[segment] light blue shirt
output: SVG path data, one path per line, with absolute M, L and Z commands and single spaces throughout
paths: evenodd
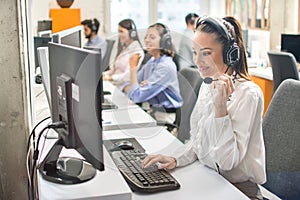
M 133 84 L 128 93 L 129 98 L 134 102 L 139 103 L 148 101 L 151 105 L 156 107 L 173 108 L 180 108 L 182 105 L 182 99 L 180 94 L 176 66 L 171 57 L 164 55 L 157 59 L 153 57 L 144 65 L 138 73 L 138 82 L 141 82 L 146 79 L 149 83 L 143 86 L 139 86 L 139 84 Z
M 89 39 L 85 45 L 86 46 L 90 47 L 94 47 L 101 48 L 101 52 L 102 60 L 106 52 L 107 48 L 107 44 L 106 40 L 97 35 L 96 36 L 96 37 L 91 40 Z

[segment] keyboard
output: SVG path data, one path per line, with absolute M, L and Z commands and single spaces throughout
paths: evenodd
M 163 169 L 159 169 L 156 165 L 145 169 L 141 167 L 141 163 L 143 159 L 147 156 L 147 154 L 138 150 L 134 149 L 135 150 L 127 150 L 115 151 L 111 154 L 114 161 L 116 165 L 130 187 L 134 192 L 148 193 L 152 193 L 171 190 L 175 190 L 180 188 L 180 185 L 174 177 L 167 171 Z

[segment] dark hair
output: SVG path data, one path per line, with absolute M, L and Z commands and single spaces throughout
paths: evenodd
M 230 66 L 235 73 L 241 77 L 247 79 L 245 80 L 249 80 L 251 79 L 248 73 L 248 69 L 247 62 L 245 54 L 245 50 L 242 38 L 242 34 L 239 22 L 236 20 L 230 21 L 232 22 L 226 21 L 230 19 L 225 19 L 213 18 L 218 21 L 225 26 L 227 32 L 235 41 L 239 49 L 239 61 L 234 64 Z M 204 23 L 198 24 L 197 22 L 197 26 L 196 31 L 215 34 L 217 36 L 216 40 L 222 45 L 224 52 L 224 49 L 228 43 L 228 37 L 225 37 L 223 33 L 221 33 L 219 29 L 212 24 L 210 23 Z
M 165 55 L 169 56 L 174 57 L 175 53 L 175 49 L 172 43 L 171 35 L 169 29 L 164 24 L 160 23 L 156 23 L 152 25 L 147 28 L 155 28 L 158 32 L 160 36 L 160 47 L 161 55 Z
M 137 29 L 135 24 L 133 20 L 131 19 L 125 19 L 121 21 L 118 24 L 119 26 L 128 30 L 129 32 L 129 37 L 133 39 L 134 40 L 138 41 L 141 47 L 142 47 L 142 46 L 137 33 Z M 117 52 L 116 57 L 120 54 L 123 49 L 123 47 L 119 40 L 118 44 L 118 48 Z M 135 34 L 131 34 L 134 32 L 135 32 Z
M 99 29 L 100 23 L 96 18 L 92 19 L 87 19 L 81 22 L 82 25 L 87 25 L 91 30 L 91 31 L 96 33 L 97 34 Z
M 185 21 L 187 25 L 189 24 L 194 25 L 196 21 L 195 17 L 196 18 L 197 18 L 200 16 L 195 13 L 189 13 L 187 16 L 186 14 Z

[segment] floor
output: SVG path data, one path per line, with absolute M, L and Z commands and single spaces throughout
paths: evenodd
M 43 84 L 34 84 L 33 89 L 34 87 L 35 100 L 34 98 L 35 112 L 35 124 L 42 120 L 43 119 L 49 116 L 50 116 L 50 111 L 47 98 L 44 89 Z

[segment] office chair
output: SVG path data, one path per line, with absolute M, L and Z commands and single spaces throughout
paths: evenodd
M 266 162 L 267 182 L 262 186 L 281 198 L 290 200 L 299 199 L 300 195 L 300 161 L 299 157 L 300 153 L 300 107 L 300 81 L 289 79 L 283 81 L 274 94 L 263 120 L 263 131 L 266 150 Z
M 183 101 L 182 107 L 176 110 L 176 117 L 175 122 L 171 124 L 165 122 L 157 121 L 157 125 L 167 127 L 167 130 L 174 134 L 178 139 L 184 143 L 190 138 L 190 117 L 197 99 L 199 90 L 203 80 L 200 75 L 197 69 L 189 67 L 179 70 L 178 74 L 178 78 L 180 91 Z M 177 129 L 177 132 L 174 132 L 174 129 Z
M 115 41 L 116 40 L 112 40 L 106 39 L 107 43 L 107 49 L 105 54 L 103 58 L 102 64 L 101 68 L 102 66 L 103 71 L 105 71 L 109 69 L 110 61 L 110 59 L 112 51 Z
M 273 95 L 276 90 L 283 80 L 290 78 L 292 79 L 299 80 L 299 73 L 297 67 L 297 63 L 293 54 L 286 52 L 267 52 L 272 69 L 273 75 Z
M 189 67 L 179 70 L 178 75 L 178 76 L 180 91 L 181 95 L 183 99 L 183 104 L 181 108 L 177 110 L 176 117 L 176 123 L 178 126 L 178 130 L 177 137 L 180 141 L 184 142 L 190 138 L 190 117 L 197 99 L 200 87 L 203 81 L 203 80 L 200 76 L 198 69 L 197 69 Z

